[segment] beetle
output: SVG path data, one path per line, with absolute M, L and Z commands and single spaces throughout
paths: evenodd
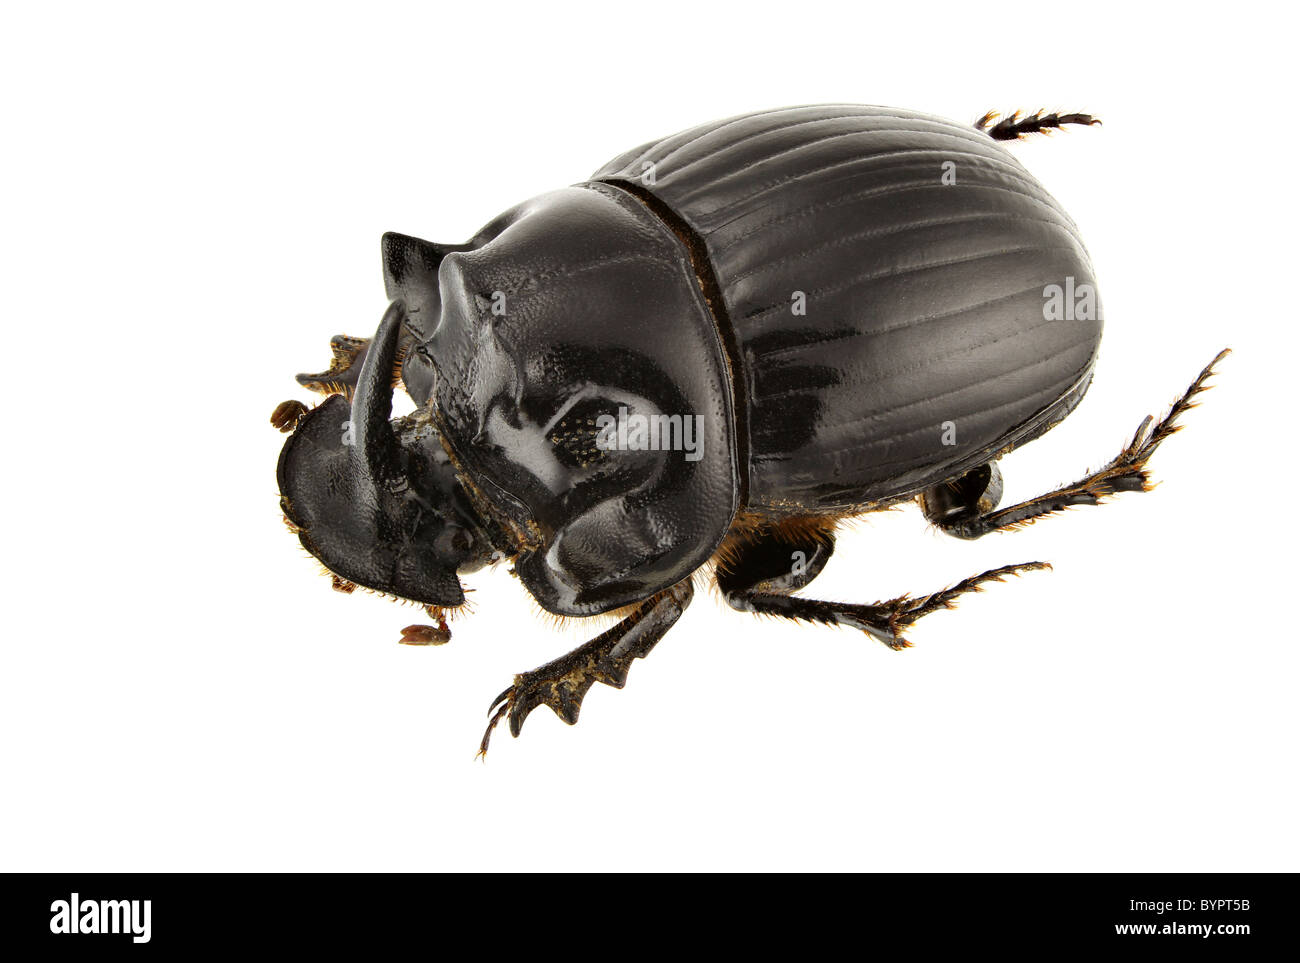
M 651 141 L 610 161 L 585 182 L 526 201 L 493 220 L 465 244 L 442 245 L 391 232 L 381 241 L 388 307 L 373 338 L 334 337 L 329 369 L 297 380 L 327 397 L 312 410 L 294 400 L 277 407 L 271 421 L 288 434 L 276 468 L 284 520 L 344 592 L 360 586 L 425 606 L 437 625 L 403 629 L 403 642 L 438 645 L 451 637 L 444 619 L 466 601 L 459 577 L 504 559 L 543 609 L 559 616 L 617 615 L 618 623 L 567 655 L 520 675 L 491 705 L 481 753 L 502 717 L 514 736 L 539 704 L 572 725 L 592 684 L 623 687 L 632 661 L 647 655 L 691 603 L 695 575 L 710 572 L 729 605 L 737 610 L 857 629 L 897 650 L 917 620 L 990 581 L 1046 566 L 1038 562 L 1001 566 L 936 592 L 863 605 L 796 596 L 827 564 L 843 520 L 913 500 L 941 531 L 966 540 L 1018 527 L 1052 513 L 1150 487 L 1147 462 L 1209 380 L 1222 351 L 1158 423 L 1148 416 L 1120 455 L 1074 484 L 1002 509 L 999 457 L 1047 432 L 1073 410 L 1089 387 L 1103 327 L 1093 267 L 1073 220 L 999 141 L 1099 121 L 1087 114 L 984 115 L 973 127 L 908 110 L 831 104 L 749 113 Z M 391 397 L 400 384 L 415 401 L 413 414 L 393 418 Z

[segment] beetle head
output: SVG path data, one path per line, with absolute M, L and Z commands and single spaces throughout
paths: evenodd
M 351 404 L 341 395 L 333 395 L 302 418 L 281 452 L 277 473 L 283 511 L 305 548 L 337 576 L 378 591 L 425 604 L 454 608 L 465 600 L 456 572 L 472 571 L 486 562 L 493 551 L 432 425 L 418 415 L 391 421 L 393 376 L 399 338 L 406 314 L 401 300 L 389 307 L 367 352 Z

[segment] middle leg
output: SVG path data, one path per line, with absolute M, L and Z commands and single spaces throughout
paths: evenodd
M 910 645 L 901 633 L 930 612 L 953 607 L 960 595 L 979 590 L 983 584 L 1026 571 L 1051 567 L 1045 563 L 1035 562 L 1004 566 L 967 578 L 941 591 L 915 598 L 906 595 L 887 601 L 864 604 L 843 603 L 803 598 L 790 594 L 809 583 L 827 563 L 835 545 L 829 519 L 823 525 L 801 525 L 796 528 L 776 524 L 760 527 L 730 539 L 716 566 L 716 582 L 728 604 L 736 610 L 859 629 L 896 650 Z

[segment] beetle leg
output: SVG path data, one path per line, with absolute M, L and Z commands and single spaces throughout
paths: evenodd
M 929 521 L 942 528 L 954 523 L 992 512 L 999 504 L 1003 489 L 1001 473 L 996 462 L 990 462 L 931 488 L 918 496 L 918 501 L 923 512 Z
M 371 339 L 336 334 L 330 341 L 332 356 L 328 369 L 317 373 L 301 373 L 295 376 L 298 384 L 325 395 L 342 394 L 350 399 L 355 388 Z M 401 381 L 403 363 L 407 353 L 414 342 L 414 337 L 404 328 L 401 333 L 391 382 L 394 387 Z
M 905 595 L 895 599 L 866 605 L 825 601 L 799 597 L 789 594 L 807 584 L 824 567 L 833 547 L 833 539 L 826 533 L 810 539 L 785 537 L 778 533 L 768 533 L 768 539 L 750 541 L 719 562 L 716 572 L 717 583 L 729 605 L 736 610 L 832 625 L 841 625 L 860 629 L 895 650 L 910 646 L 901 632 L 929 613 L 953 606 L 958 597 L 968 592 L 979 590 L 984 583 L 1002 580 L 1005 575 L 1049 567 L 1046 563 L 1036 562 L 1005 566 L 966 579 L 940 592 L 916 598 Z M 819 563 L 804 571 L 802 578 L 790 578 L 790 558 L 802 555 Z M 786 567 L 783 571 L 776 569 L 778 562 Z
M 1073 484 L 1041 496 L 998 511 L 987 511 L 941 520 L 932 517 L 943 531 L 958 538 L 975 539 L 991 532 L 1018 528 L 1049 514 L 1077 505 L 1097 505 L 1109 496 L 1126 491 L 1148 491 L 1152 488 L 1147 469 L 1147 462 L 1161 442 L 1179 430 L 1178 418 L 1196 405 L 1192 400 L 1209 387 L 1206 383 L 1214 373 L 1214 367 L 1230 352 L 1225 348 L 1204 369 L 1183 395 L 1175 402 L 1166 416 L 1151 429 L 1152 417 L 1144 419 L 1128 446 L 1102 469 Z M 930 492 L 923 496 L 923 506 L 929 511 Z
M 588 690 L 597 682 L 621 689 L 625 685 L 632 660 L 645 657 L 680 617 L 694 595 L 691 581 L 687 579 L 640 604 L 618 624 L 570 653 L 528 672 L 517 675 L 513 685 L 500 694 L 489 709 L 490 719 L 479 749 L 479 755 L 486 755 L 494 726 L 506 716 L 512 736 L 517 737 L 527 716 L 540 705 L 548 705 L 566 724 L 573 725 L 578 721 L 581 704 Z
M 1047 113 L 1041 109 L 1033 114 L 1022 116 L 1020 111 L 1015 111 L 995 124 L 991 123 L 1000 115 L 995 111 L 989 111 L 975 123 L 975 129 L 985 131 L 995 140 L 1017 140 L 1027 134 L 1046 133 L 1054 129 L 1060 129 L 1066 125 L 1100 125 L 1102 121 L 1084 113 L 1075 113 L 1063 114 L 1057 112 Z
M 295 377 L 299 384 L 323 394 L 343 394 L 350 397 L 355 386 L 369 342 L 369 338 L 360 338 L 344 335 L 336 335 L 329 341 L 332 355 L 328 368 L 318 373 L 300 373 Z

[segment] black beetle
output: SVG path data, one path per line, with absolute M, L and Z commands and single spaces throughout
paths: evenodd
M 998 141 L 1095 119 L 1083 114 L 985 115 L 973 128 L 910 111 L 838 104 L 746 114 L 648 143 L 604 165 L 590 180 L 525 202 L 495 219 L 466 244 L 440 245 L 393 233 L 383 237 L 383 264 L 390 306 L 372 340 L 336 336 L 329 370 L 297 380 L 330 397 L 311 411 L 295 400 L 278 407 L 271 421 L 291 434 L 279 458 L 278 477 L 284 519 L 344 591 L 361 586 L 425 605 L 439 624 L 404 629 L 405 642 L 446 642 L 445 613 L 465 601 L 458 575 L 504 558 L 544 609 L 561 616 L 622 615 L 617 625 L 567 655 L 520 676 L 492 705 L 482 750 L 504 714 L 514 735 L 539 703 L 574 724 L 586 691 L 596 682 L 622 688 L 632 660 L 646 655 L 691 602 L 693 574 L 712 565 L 718 588 L 735 609 L 858 628 L 896 649 L 910 625 L 980 584 L 1044 564 L 1005 565 L 929 595 L 868 604 L 831 603 L 794 596 L 826 566 L 840 520 L 912 499 L 942 531 L 967 539 L 1018 526 L 1061 509 L 1148 487 L 1147 460 L 1212 374 L 1213 361 L 1154 429 L 1148 417 L 1118 457 L 1077 483 L 1000 511 L 998 457 L 1049 430 L 1078 404 L 1089 384 L 1103 326 L 1093 269 L 1074 222 Z M 418 406 L 411 416 L 392 418 L 392 390 L 400 382 Z

